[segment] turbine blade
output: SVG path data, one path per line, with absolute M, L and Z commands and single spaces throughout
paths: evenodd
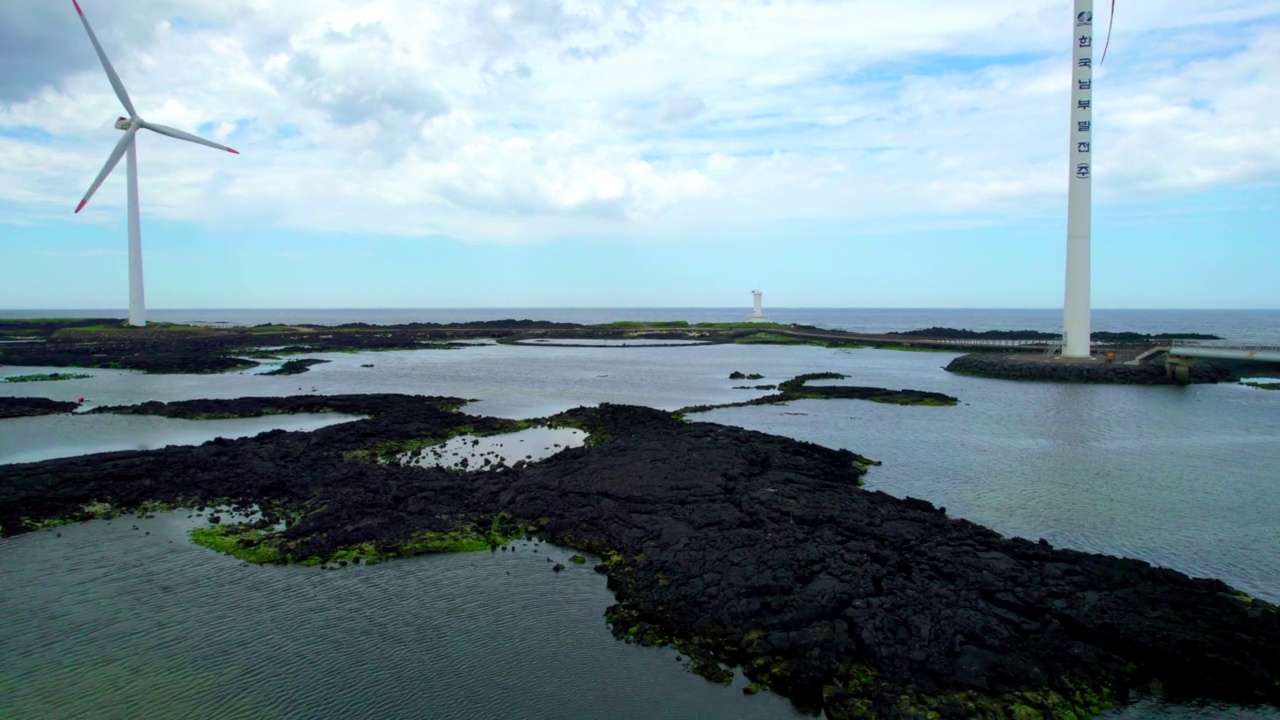
M 239 154 L 238 151 L 228 147 L 205 139 L 195 135 L 166 126 L 143 121 L 139 124 L 145 128 L 151 130 L 160 134 L 222 150 L 235 154 Z
M 117 164 L 128 148 L 136 133 L 136 127 L 131 127 L 120 140 L 110 155 L 101 171 L 90 187 L 74 212 L 80 212 Z
M 1101 59 L 1099 62 L 1099 67 L 1105 62 L 1114 24 L 1115 6 L 1115 0 L 1112 0 L 1110 19 L 1105 43 Z
M 72 1 L 87 32 L 93 46 L 102 64 L 115 93 L 129 114 L 131 118 L 136 117 L 137 113 L 119 77 L 107 57 L 77 0 Z

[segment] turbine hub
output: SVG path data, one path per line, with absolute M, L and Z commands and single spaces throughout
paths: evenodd
M 125 130 L 127 131 L 130 127 L 132 122 L 130 118 L 122 117 L 118 117 L 115 123 L 115 128 L 121 130 Z

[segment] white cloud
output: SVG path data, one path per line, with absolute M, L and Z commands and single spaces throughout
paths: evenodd
M 247 222 L 321 231 L 360 231 L 528 240 L 582 234 L 703 233 L 708 224 L 745 228 L 775 220 L 947 216 L 953 213 L 1038 213 L 1060 206 L 1065 181 L 1068 4 L 1062 0 L 993 0 L 981 6 L 940 0 L 795 2 L 453 0 L 427 5 L 409 0 L 270 2 L 266 0 L 87 0 L 84 5 L 143 117 L 218 139 L 243 151 L 238 158 L 148 135 L 140 146 L 145 214 L 206 222 Z M 1268 0 L 1162 1 L 1121 7 L 1110 57 L 1098 78 L 1098 195 L 1106 201 L 1280 178 L 1280 65 L 1280 9 Z M 0 147 L 10 171 L 0 178 L 0 200 L 18 204 L 18 221 L 73 207 L 115 142 L 117 104 L 75 19 L 51 5 L 38 20 L 64 57 L 45 87 L 0 87 Z M 122 178 L 112 177 L 87 210 L 89 219 L 115 218 L 124 199 Z M 15 128 L 39 128 L 47 137 L 27 137 Z
M 670 97 L 666 101 L 662 118 L 663 122 L 676 122 L 691 119 L 702 113 L 705 108 L 705 104 L 700 98 L 691 96 Z

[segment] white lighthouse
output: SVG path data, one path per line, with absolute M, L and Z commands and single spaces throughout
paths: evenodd
M 1068 358 L 1089 358 L 1091 345 L 1090 310 L 1090 274 L 1092 142 L 1092 76 L 1093 0 L 1075 0 L 1072 36 L 1072 79 L 1069 163 L 1069 182 L 1063 342 L 1062 356 Z
M 758 290 L 753 290 L 752 292 L 754 303 L 754 313 L 747 318 L 747 322 L 764 322 L 768 320 L 762 311 L 762 292 Z

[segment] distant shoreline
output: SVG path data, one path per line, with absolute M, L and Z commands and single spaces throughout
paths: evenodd
M 277 361 L 291 355 L 291 371 L 304 372 L 313 359 L 296 357 L 312 353 L 399 350 L 449 350 L 467 347 L 461 341 L 483 339 L 531 345 L 557 340 L 636 341 L 695 341 L 700 344 L 812 345 L 830 348 L 874 347 L 898 350 L 960 352 L 980 351 L 1005 353 L 1050 350 L 1057 340 L 1052 334 L 1031 330 L 974 332 L 970 330 L 936 327 L 902 333 L 858 333 L 806 325 L 771 322 L 690 322 L 682 320 L 619 321 L 591 324 L 542 320 L 506 319 L 451 323 L 418 322 L 396 325 L 349 323 L 337 325 L 273 324 L 222 327 L 155 322 L 143 327 L 126 326 L 122 319 L 82 318 L 0 319 L 0 350 L 0 365 L 117 368 L 156 373 L 212 373 L 256 367 L 261 359 Z M 1108 338 L 1124 346 L 1151 343 L 1153 336 L 1132 333 Z M 1213 337 L 1179 332 L 1178 336 Z
M 253 325 L 271 323 L 339 325 L 350 322 L 394 325 L 417 321 L 448 323 L 516 318 L 592 324 L 628 320 L 675 319 L 693 322 L 728 322 L 745 320 L 752 310 L 747 305 L 735 307 L 607 307 L 583 308 L 548 307 L 464 308 L 181 308 L 148 310 L 148 320 L 178 323 Z M 935 325 L 961 328 L 1002 330 L 1027 328 L 1056 333 L 1062 328 L 1062 311 L 1055 308 L 835 308 L 765 305 L 764 313 L 772 321 L 865 332 L 903 331 Z M 1174 330 L 1191 330 L 1229 336 L 1233 340 L 1250 340 L 1232 329 L 1264 334 L 1280 324 L 1280 309 L 1142 309 L 1108 308 L 1093 310 L 1093 330 L 1131 330 L 1149 333 Z M 124 309 L 33 308 L 29 309 L 0 309 L 0 320 L 22 317 L 126 317 Z

